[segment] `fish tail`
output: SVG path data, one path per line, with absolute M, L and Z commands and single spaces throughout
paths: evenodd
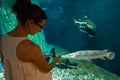
M 111 60 L 115 58 L 115 53 L 113 52 L 108 52 L 108 55 L 107 53 L 106 58 L 109 58 L 107 59 Z
M 52 48 L 51 53 L 52 53 L 52 57 L 55 58 L 56 56 L 55 52 L 55 48 Z

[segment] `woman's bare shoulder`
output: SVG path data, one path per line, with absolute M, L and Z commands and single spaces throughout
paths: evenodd
M 36 52 L 36 48 L 39 48 L 38 45 L 37 45 L 30 40 L 26 39 L 26 40 L 21 41 L 18 45 L 16 49 L 16 54 L 18 58 L 24 61 L 30 61 L 31 59 L 31 55 L 32 55 Z

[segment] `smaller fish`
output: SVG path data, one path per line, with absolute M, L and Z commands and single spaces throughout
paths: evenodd
M 114 52 L 110 52 L 107 50 L 86 50 L 84 51 L 79 51 L 68 54 L 60 56 L 64 58 L 73 58 L 79 60 L 88 60 L 89 61 L 93 59 L 99 59 L 99 58 L 103 60 L 105 60 L 106 57 L 107 59 L 111 60 L 115 58 L 115 53 Z
M 80 19 L 76 20 L 78 19 L 73 19 L 76 26 L 77 25 L 78 25 L 81 32 L 84 32 L 87 36 L 91 37 L 95 37 L 96 35 L 95 31 L 94 30 L 96 26 L 90 19 L 89 20 L 87 16 L 84 16 L 83 19 Z
M 78 20 L 74 18 L 73 18 L 75 25 L 79 25 L 86 24 L 88 23 L 83 20 L 79 19 Z
M 44 56 L 49 64 L 50 60 L 51 61 L 50 59 L 52 58 L 53 59 L 56 57 L 55 52 L 55 48 L 52 48 L 52 50 L 50 52 L 44 53 Z
M 84 16 L 83 19 L 86 23 L 87 21 L 88 26 L 93 29 L 96 28 L 96 24 L 90 20 L 87 16 Z

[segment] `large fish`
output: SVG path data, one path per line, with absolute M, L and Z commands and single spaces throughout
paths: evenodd
M 106 57 L 107 59 L 111 60 L 115 58 L 115 53 L 114 52 L 110 52 L 107 50 L 85 50 L 83 51 L 79 51 L 71 53 L 64 55 L 63 55 L 60 57 L 67 58 L 73 58 L 79 60 L 89 60 L 89 61 L 93 59 L 98 59 L 99 58 L 105 60 Z

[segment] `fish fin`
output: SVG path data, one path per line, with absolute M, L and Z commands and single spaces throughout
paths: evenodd
M 109 51 L 110 50 L 106 49 L 102 51 L 105 53 Z
M 55 52 L 55 48 L 52 48 L 52 50 L 50 52 L 53 58 L 57 57 L 56 56 Z

